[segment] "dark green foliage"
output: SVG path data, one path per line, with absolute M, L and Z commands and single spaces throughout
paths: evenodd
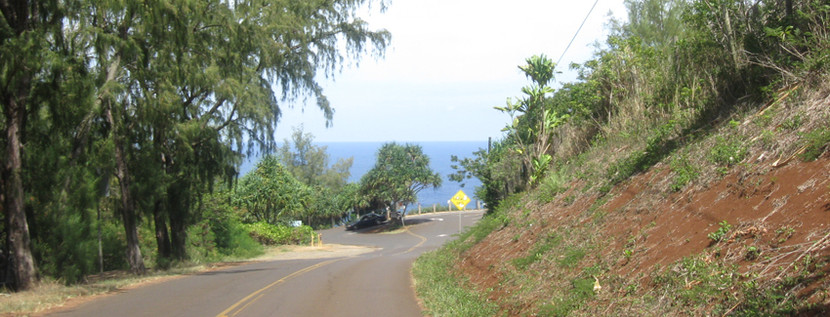
M 610 166 L 607 172 L 607 177 L 611 184 L 616 184 L 638 173 L 643 172 L 673 152 L 679 145 L 677 141 L 671 138 L 675 127 L 675 122 L 670 122 L 656 129 L 653 136 L 648 140 L 644 151 L 634 151 L 631 155 L 616 162 Z
M 365 174 L 360 181 L 362 194 L 370 201 L 375 203 L 379 207 L 393 211 L 398 209 L 398 204 L 408 204 L 416 201 L 417 193 L 424 189 L 432 187 L 440 187 L 442 179 L 439 174 L 431 170 L 429 164 L 430 158 L 423 154 L 422 146 L 411 144 L 400 145 L 392 142 L 382 145 L 377 154 L 375 166 Z
M 307 226 L 291 227 L 284 225 L 274 225 L 262 222 L 242 225 L 257 242 L 267 245 L 306 244 L 310 243 L 313 232 L 312 228 Z
M 708 158 L 710 161 L 723 167 L 729 167 L 741 162 L 745 158 L 748 153 L 748 146 L 743 141 L 736 137 L 729 137 L 717 136 L 714 144 L 709 153 Z
M 331 75 L 339 71 L 339 66 L 366 53 L 381 56 L 391 37 L 386 30 L 372 30 L 358 16 L 358 9 L 372 0 L 279 2 L 264 6 L 258 1 L 218 1 L 128 2 L 106 1 L 19 1 L 0 4 L 4 19 L 0 19 L 0 109 L 0 145 L 4 164 L 0 182 L 3 218 L 3 250 L 13 250 L 12 258 L 0 264 L 17 278 L 20 289 L 30 286 L 36 272 L 27 262 L 33 258 L 41 275 L 59 277 L 70 283 L 97 271 L 97 227 L 101 225 L 105 269 L 124 269 L 124 249 L 129 249 L 131 270 L 141 274 L 145 258 L 165 267 L 173 261 L 188 259 L 188 249 L 199 260 L 256 248 L 235 217 L 202 214 L 203 196 L 224 183 L 233 183 L 242 152 L 271 151 L 276 147 L 275 132 L 282 108 L 299 99 L 312 98 L 328 123 L 333 113 L 316 75 Z M 343 210 L 339 201 L 313 207 Z M 27 255 L 29 234 L 24 231 L 28 224 L 34 256 Z M 336 197 L 328 190 L 319 190 L 321 197 Z M 329 213 L 312 220 L 319 223 L 333 215 Z M 223 206 L 223 212 L 236 212 Z
M 800 157 L 805 161 L 812 161 L 816 159 L 824 153 L 830 144 L 830 128 L 823 127 L 809 132 L 804 135 L 807 144 L 804 152 Z
M 200 231 L 207 236 L 200 239 L 205 240 L 212 235 L 212 244 L 216 247 L 218 254 L 243 258 L 256 256 L 262 253 L 262 246 L 253 239 L 246 228 L 242 223 L 230 202 L 231 193 L 226 191 L 222 191 L 214 194 L 207 195 L 203 204 L 203 221 L 209 230 Z
M 36 238 L 33 247 L 33 251 L 38 261 L 41 274 L 61 279 L 64 283 L 72 284 L 83 280 L 84 276 L 97 273 L 101 270 L 99 264 L 97 234 L 96 223 L 90 223 L 78 216 L 66 216 L 60 222 L 51 224 L 50 236 Z M 117 223 L 106 222 L 102 224 L 102 248 L 104 271 L 126 269 L 127 264 L 123 256 L 125 245 L 122 229 Z
M 506 199 L 513 194 L 522 191 L 527 186 L 522 177 L 523 169 L 520 156 L 513 150 L 509 140 L 499 141 L 495 142 L 489 150 L 482 149 L 474 153 L 474 158 L 466 158 L 460 161 L 457 157 L 453 157 L 453 162 L 458 162 L 453 167 L 457 172 L 448 176 L 451 181 L 463 182 L 465 178 L 477 177 L 483 184 L 477 188 L 474 195 L 483 201 L 491 213 Z
M 699 172 L 695 166 L 689 162 L 688 158 L 684 153 L 674 158 L 670 161 L 670 170 L 675 173 L 671 186 L 672 191 L 679 191 L 696 178 L 699 174 Z

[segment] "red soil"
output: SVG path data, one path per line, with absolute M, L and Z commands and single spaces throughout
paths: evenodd
M 797 259 L 806 255 L 825 257 L 830 254 L 830 155 L 826 154 L 815 162 L 794 161 L 778 168 L 770 168 L 768 162 L 761 162 L 752 170 L 748 168 L 735 168 L 732 173 L 705 186 L 692 186 L 681 192 L 665 191 L 671 178 L 669 168 L 659 164 L 645 173 L 633 177 L 610 192 L 603 203 L 597 203 L 598 196 L 585 196 L 578 191 L 585 184 L 576 183 L 555 201 L 541 206 L 532 202 L 525 206 L 527 219 L 534 219 L 539 225 L 529 227 L 513 225 L 497 230 L 462 255 L 457 268 L 482 290 L 489 290 L 489 298 L 496 300 L 515 292 L 518 286 L 501 285 L 503 270 L 515 258 L 526 256 L 538 239 L 553 230 L 578 226 L 594 219 L 587 211 L 595 204 L 600 204 L 599 210 L 605 213 L 594 230 L 598 230 L 602 257 L 613 262 L 607 274 L 629 279 L 638 279 L 647 284 L 648 275 L 658 267 L 665 267 L 685 257 L 702 253 L 738 264 L 743 271 L 751 270 L 766 278 L 773 278 Z M 819 298 L 816 288 L 825 287 L 826 280 L 807 285 L 800 295 L 813 301 L 829 301 L 826 297 Z M 723 241 L 714 246 L 708 235 L 716 231 L 723 220 L 733 226 Z M 747 248 L 751 245 L 757 248 L 764 259 L 747 260 Z M 527 307 L 501 307 L 510 314 L 527 314 Z M 512 214 L 513 221 L 523 221 L 519 215 L 522 210 Z M 568 204 L 562 197 L 578 197 Z M 629 250 L 633 256 L 624 256 L 624 250 Z

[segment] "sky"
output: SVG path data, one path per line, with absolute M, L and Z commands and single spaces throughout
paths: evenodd
M 285 108 L 276 133 L 277 140 L 288 139 L 293 128 L 301 126 L 304 132 L 311 133 L 317 142 L 390 142 L 473 141 L 500 140 L 503 136 L 502 128 L 510 121 L 509 116 L 494 109 L 505 104 L 507 97 L 521 97 L 521 90 L 529 81 L 518 68 L 530 56 L 544 54 L 554 61 L 558 60 L 593 5 L 595 1 L 573 0 L 521 0 L 499 1 L 463 0 L 391 0 L 385 13 L 376 5 L 361 14 L 372 29 L 387 29 L 392 35 L 391 43 L 382 59 L 364 56 L 358 64 L 348 65 L 332 79 L 321 79 L 325 94 L 335 110 L 332 126 L 326 129 L 324 116 L 313 101 Z M 570 63 L 581 63 L 592 58 L 596 43 L 604 43 L 608 34 L 607 25 L 611 16 L 624 21 L 626 13 L 622 0 L 598 0 L 596 6 L 558 66 L 554 87 L 576 80 L 576 74 L 567 68 Z

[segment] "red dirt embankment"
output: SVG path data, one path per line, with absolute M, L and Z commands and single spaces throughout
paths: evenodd
M 570 229 L 596 231 L 598 249 L 585 257 L 608 265 L 603 293 L 609 296 L 623 293 L 620 280 L 636 280 L 647 288 L 650 282 L 650 274 L 688 256 L 703 254 L 709 259 L 738 265 L 741 272 L 751 271 L 761 279 L 775 279 L 793 270 L 792 265 L 806 257 L 830 257 L 830 153 L 826 153 L 814 162 L 793 161 L 776 168 L 769 167 L 770 162 L 758 162 L 754 168 L 738 167 L 722 178 L 678 192 L 666 190 L 670 177 L 669 167 L 661 163 L 619 185 L 604 197 L 594 195 L 582 196 L 578 191 L 584 184 L 576 183 L 550 203 L 539 206 L 532 202 L 525 205 L 527 219 L 536 221 L 534 226 L 511 225 L 496 231 L 464 253 L 458 264 L 458 269 L 493 300 L 502 304 L 502 309 L 510 315 L 536 313 L 529 303 L 544 301 L 543 295 L 517 295 L 522 287 L 503 282 L 511 260 L 524 256 L 543 236 L 553 231 L 565 232 Z M 798 295 L 810 302 L 825 305 L 830 301 L 827 294 L 828 282 L 826 277 L 805 285 Z M 708 235 L 717 231 L 724 220 L 732 227 L 721 242 L 716 243 Z M 541 271 L 539 279 L 551 279 L 540 284 L 560 284 L 553 275 Z M 511 307 L 504 307 L 504 296 L 524 296 L 528 298 L 512 300 Z

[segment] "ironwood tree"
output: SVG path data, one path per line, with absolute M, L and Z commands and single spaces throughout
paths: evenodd
M 80 236 L 87 240 L 94 222 L 88 212 L 108 203 L 110 197 L 118 199 L 116 210 L 125 233 L 127 262 L 132 272 L 143 273 L 145 266 L 139 245 L 138 227 L 147 216 L 155 229 L 160 258 L 186 259 L 187 226 L 199 219 L 198 203 L 218 179 L 232 180 L 243 154 L 276 149 L 274 134 L 282 108 L 312 99 L 329 123 L 334 112 L 319 83 L 319 75 L 333 76 L 343 65 L 368 53 L 380 57 L 391 38 L 386 30 L 372 30 L 356 13 L 374 0 L 298 1 L 149 1 L 0 1 L 0 70 L 4 165 L 1 185 L 7 257 L 17 290 L 29 288 L 35 277 L 35 261 L 31 249 L 27 213 L 42 221 L 39 248 L 45 258 L 54 251 L 49 224 L 61 223 L 61 217 L 76 217 Z M 88 268 L 75 268 L 71 271 L 85 272 Z M 50 272 L 60 264 L 51 263 Z

